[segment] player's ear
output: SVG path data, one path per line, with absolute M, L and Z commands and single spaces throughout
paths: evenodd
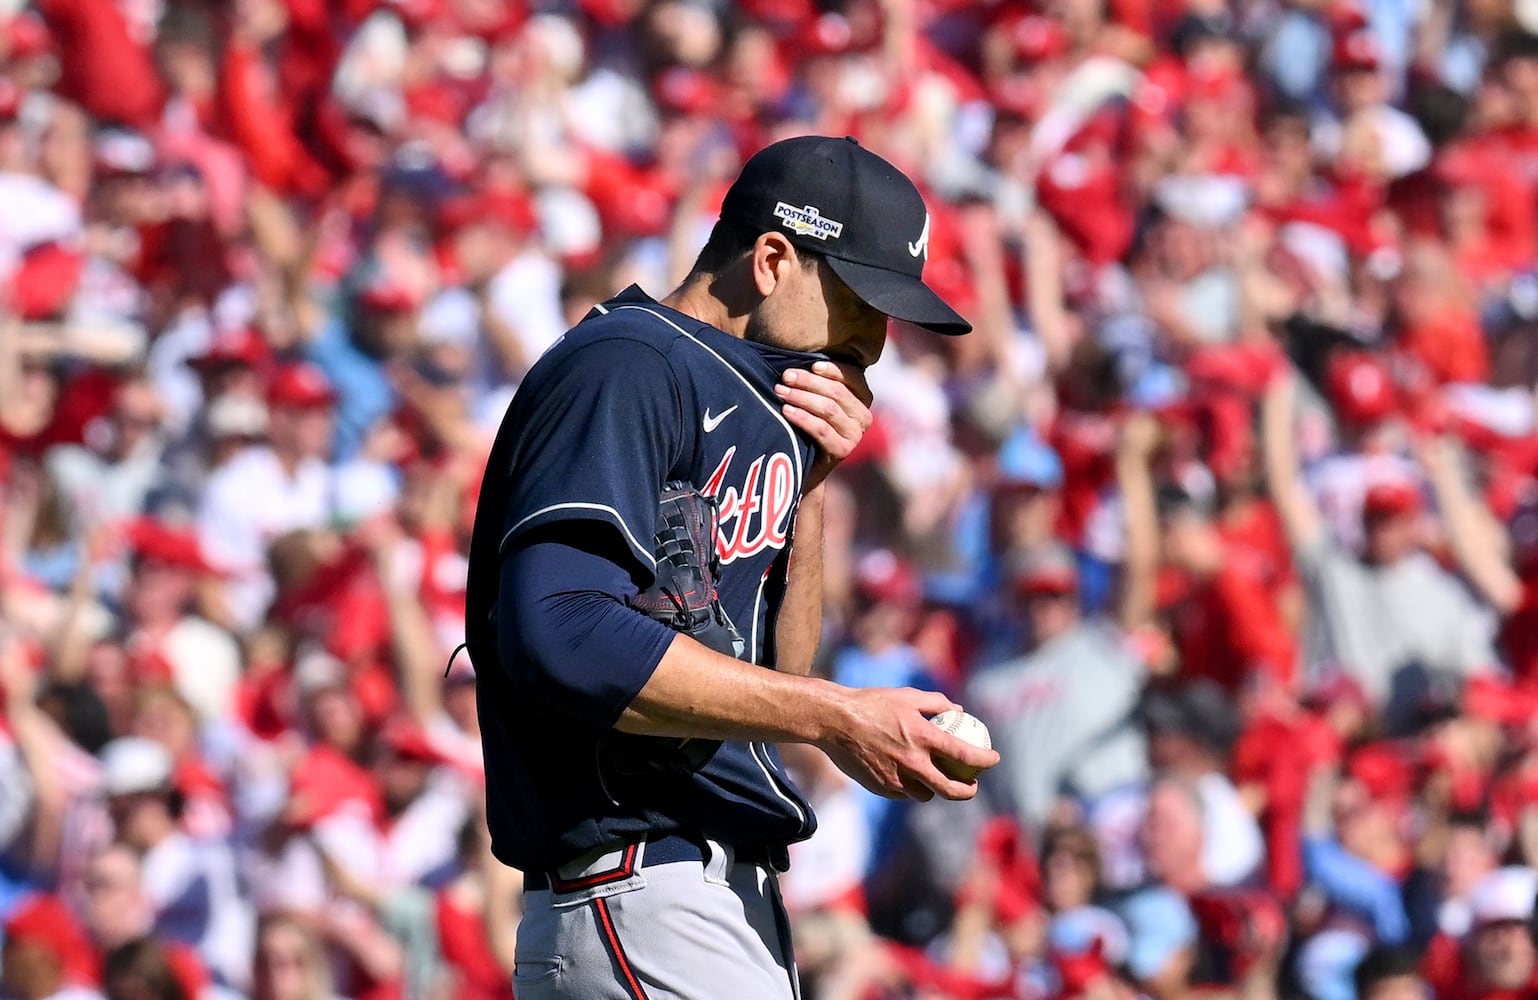
M 781 233 L 767 232 L 760 235 L 754 244 L 750 259 L 752 279 L 756 290 L 761 297 L 767 298 L 787 275 L 790 270 L 798 266 L 798 258 L 793 245 Z

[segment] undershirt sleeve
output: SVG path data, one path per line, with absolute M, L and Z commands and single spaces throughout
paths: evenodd
M 604 553 L 603 543 L 613 536 L 593 536 L 570 522 L 521 537 L 502 561 L 497 618 L 497 641 L 501 661 L 509 666 L 514 682 L 602 729 L 611 728 L 649 679 L 674 638 L 674 631 L 627 605 L 637 592 L 629 569 L 627 552 Z

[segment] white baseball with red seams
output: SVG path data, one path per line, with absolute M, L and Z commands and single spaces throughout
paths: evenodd
M 985 724 L 975 717 L 963 711 L 946 711 L 929 720 L 944 731 L 978 747 L 991 750 L 991 737 Z M 942 773 L 955 780 L 967 782 L 975 781 L 982 769 L 942 757 L 935 757 L 935 763 Z

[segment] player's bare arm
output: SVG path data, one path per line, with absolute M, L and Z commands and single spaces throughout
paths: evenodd
M 616 724 L 621 731 L 654 736 L 807 743 L 821 747 L 840 768 L 871 791 L 889 797 L 971 799 L 978 785 L 946 778 L 934 762 L 935 755 L 985 769 L 997 763 L 998 753 L 972 745 L 931 725 L 927 717 L 960 708 L 943 695 L 911 689 L 848 689 L 824 680 L 764 670 L 712 651 L 685 636 L 676 637 L 649 680 Z
M 775 626 L 775 670 L 801 677 L 810 673 L 820 641 L 823 621 L 823 535 L 825 487 L 820 485 L 804 495 L 798 507 L 795 532 L 789 557 L 786 590 Z
M 819 460 L 807 476 L 809 482 L 799 506 L 786 592 L 776 626 L 776 670 L 803 676 L 810 672 L 821 635 L 822 620 L 823 482 L 827 472 L 851 453 L 871 424 L 870 391 L 859 368 L 820 361 L 810 372 L 794 369 L 786 373 L 784 382 L 776 387 L 787 419 L 818 443 Z

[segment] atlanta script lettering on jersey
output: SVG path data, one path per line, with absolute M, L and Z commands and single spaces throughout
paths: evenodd
M 792 458 L 784 451 L 758 457 L 749 465 L 741 488 L 722 487 L 738 448 L 732 445 L 724 454 L 718 465 L 701 490 L 704 495 L 717 498 L 720 530 L 717 541 L 718 556 L 723 565 L 755 555 L 767 548 L 782 549 L 787 541 L 790 518 L 795 506 L 796 479 Z

